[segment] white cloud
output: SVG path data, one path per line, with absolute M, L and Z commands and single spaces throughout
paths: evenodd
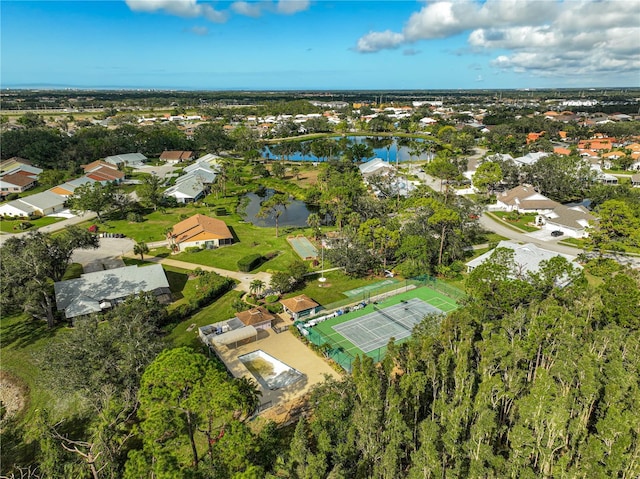
M 132 11 L 145 12 L 153 12 L 162 11 L 172 15 L 189 18 L 203 17 L 213 22 L 220 23 L 226 22 L 229 17 L 229 11 L 216 10 L 210 3 L 202 3 L 197 0 L 124 0 Z M 237 14 L 256 18 L 267 12 L 286 15 L 294 14 L 308 9 L 310 5 L 310 0 L 276 0 L 249 1 L 239 0 L 232 3 L 228 9 Z
M 236 1 L 230 7 L 235 13 L 251 17 L 259 17 L 262 13 L 262 4 L 254 2 Z
M 490 63 L 494 68 L 548 75 L 594 75 L 617 71 L 640 71 L 640 0 L 485 0 L 435 0 L 426 4 L 408 18 L 401 32 L 369 32 L 358 40 L 356 50 L 366 54 L 437 38 L 446 38 L 468 32 L 467 42 L 472 52 L 481 53 L 496 51 L 501 53 Z
M 357 51 L 364 53 L 371 53 L 386 49 L 394 49 L 401 45 L 404 41 L 404 35 L 387 30 L 383 32 L 371 32 L 359 39 L 356 47 Z
M 209 4 L 198 3 L 197 0 L 124 0 L 132 11 L 148 12 L 163 11 L 170 14 L 182 17 L 197 17 L 202 16 L 213 22 L 221 23 L 227 20 L 228 16 L 226 13 L 216 10 Z
M 310 0 L 278 0 L 276 9 L 278 13 L 290 15 L 309 9 L 310 5 Z

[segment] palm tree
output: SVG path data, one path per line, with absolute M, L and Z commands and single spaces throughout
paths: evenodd
M 321 219 L 319 214 L 317 213 L 310 213 L 307 219 L 307 225 L 313 229 L 314 233 L 314 238 L 317 239 L 320 235 L 321 231 L 320 229 L 321 223 Z
M 278 236 L 278 218 L 290 203 L 289 199 L 286 194 L 276 193 L 270 198 L 262 203 L 262 207 L 256 216 L 260 218 L 273 217 L 275 222 L 275 227 L 276 239 Z
M 259 279 L 256 279 L 251 282 L 249 286 L 251 295 L 252 294 L 257 295 L 264 289 L 265 285 L 264 281 L 263 281 Z
M 149 252 L 149 249 L 146 243 L 142 242 L 137 242 L 134 246 L 133 250 L 134 254 L 139 254 L 141 258 L 141 261 L 144 261 L 144 254 Z

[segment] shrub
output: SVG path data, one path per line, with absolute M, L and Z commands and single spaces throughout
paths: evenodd
M 175 322 L 183 320 L 202 308 L 212 303 L 218 298 L 231 289 L 234 283 L 231 279 L 221 276 L 214 272 L 204 272 L 198 275 L 198 293 L 192 298 L 188 304 L 182 304 L 172 311 L 170 315 L 170 319 Z
M 266 296 L 264 300 L 267 303 L 273 303 L 279 300 L 279 295 L 268 295 L 270 296 Z
M 256 268 L 262 263 L 263 259 L 262 255 L 258 254 L 252 254 L 244 257 L 238 260 L 237 264 L 239 271 L 244 272 L 249 272 Z
M 17 193 L 11 193 L 5 196 L 7 201 L 11 201 L 15 200 L 19 198 L 19 194 Z
M 139 223 L 143 221 L 143 216 L 139 213 L 133 212 L 131 212 L 127 214 L 127 221 L 132 222 Z
M 201 251 L 201 248 L 198 246 L 190 246 L 192 247 L 187 247 L 185 248 L 185 252 L 190 253 L 195 253 Z
M 217 207 L 215 211 L 216 216 L 226 216 L 228 213 L 225 207 Z
M 273 252 L 269 252 L 264 255 L 264 260 L 267 261 L 268 261 L 278 256 L 279 252 L 277 251 L 271 251 Z
M 283 311 L 283 308 L 281 304 L 279 303 L 272 303 L 274 304 L 270 304 L 266 305 L 266 309 L 273 314 L 275 314 L 279 313 Z

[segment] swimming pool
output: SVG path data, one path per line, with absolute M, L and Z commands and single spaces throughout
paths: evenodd
M 271 390 L 280 389 L 292 384 L 301 379 L 304 375 L 300 372 L 261 350 L 257 350 L 237 357 L 245 366 L 262 386 Z

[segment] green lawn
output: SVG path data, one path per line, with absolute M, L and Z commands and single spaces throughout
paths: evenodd
M 8 233 L 16 233 L 24 231 L 31 231 L 41 227 L 56 223 L 64 220 L 64 218 L 54 217 L 42 217 L 35 219 L 28 220 L 10 219 L 2 219 L 0 222 L 0 231 Z M 33 225 L 29 228 L 25 230 L 19 229 L 20 224 L 27 221 Z
M 232 306 L 233 302 L 241 297 L 242 292 L 234 290 L 228 292 L 212 304 L 202 309 L 190 318 L 167 328 L 168 333 L 165 339 L 172 347 L 188 346 L 197 347 L 201 346 L 197 329 L 199 327 L 229 319 L 234 316 L 236 311 Z M 190 331 L 186 330 L 193 324 L 196 324 Z
M 325 305 L 348 298 L 342 292 L 347 291 L 385 280 L 381 277 L 363 278 L 352 278 L 348 276 L 341 270 L 336 270 L 325 273 L 326 282 L 323 284 L 318 281 L 319 274 L 308 276 L 305 287 L 301 290 L 286 294 L 282 297 L 287 298 L 303 294 L 308 296 L 322 305 Z
M 535 222 L 536 214 L 527 214 L 519 216 L 518 220 L 512 220 L 508 219 L 510 213 L 504 212 L 492 212 L 487 215 L 496 217 L 506 225 L 525 232 L 530 232 L 537 231 L 540 229 L 529 225 Z

